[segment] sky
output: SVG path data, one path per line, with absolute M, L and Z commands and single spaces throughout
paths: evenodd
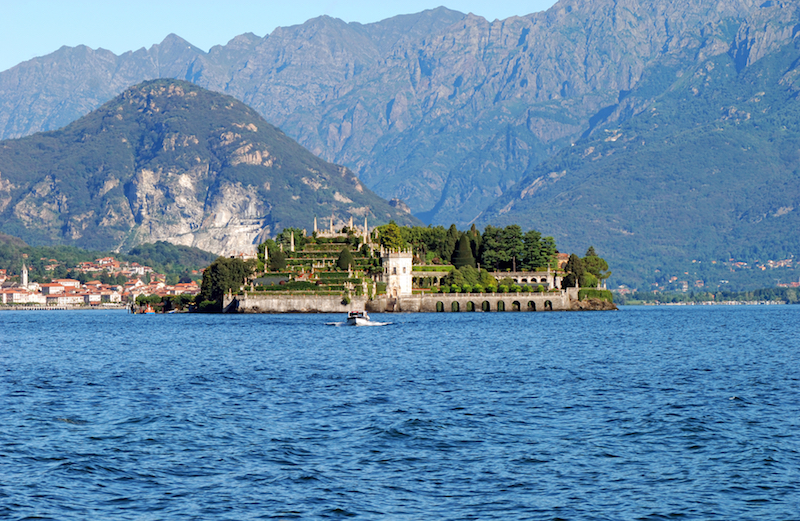
M 296 25 L 321 15 L 328 15 L 349 22 L 371 23 L 397 15 L 414 13 L 444 5 L 450 9 L 482 16 L 491 21 L 545 10 L 554 4 L 555 0 L 318 0 L 126 0 L 0 0 L 0 72 L 32 58 L 49 54 L 63 46 L 86 45 L 94 49 L 101 47 L 118 54 L 159 43 L 170 33 L 176 34 L 206 52 L 214 45 L 223 45 L 237 35 L 250 32 L 262 37 L 280 26 Z

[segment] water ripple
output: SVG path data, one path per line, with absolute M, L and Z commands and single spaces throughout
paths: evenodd
M 800 508 L 800 443 L 798 427 L 800 307 L 627 309 L 617 313 L 479 313 L 393 316 L 388 328 L 328 328 L 337 316 L 167 316 L 148 320 L 120 313 L 0 313 L 0 397 L 0 519 L 340 519 L 671 519 L 796 519 Z

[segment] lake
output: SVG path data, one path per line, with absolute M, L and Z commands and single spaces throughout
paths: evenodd
M 136 316 L 117 311 L 0 312 L 0 519 L 101 519 L 339 519 L 621 519 L 784 520 L 800 518 L 800 306 L 713 307 L 628 307 L 618 312 L 406 314 L 372 316 L 389 326 L 361 328 L 327 326 L 345 315 L 182 315 Z

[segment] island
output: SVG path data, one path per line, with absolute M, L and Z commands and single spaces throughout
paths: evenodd
M 558 252 L 552 237 L 543 237 L 535 230 L 524 232 L 518 224 L 499 229 L 488 225 L 482 234 L 474 227 L 462 232 L 454 227 L 401 227 L 393 222 L 370 229 L 365 218 L 363 226 L 354 224 L 352 218 L 342 227 L 335 226 L 335 218 L 331 215 L 327 229 L 319 229 L 315 217 L 313 232 L 292 228 L 284 229 L 279 236 L 261 243 L 256 254 L 220 257 L 205 270 L 200 293 L 196 299 L 198 311 L 232 313 L 326 313 L 365 310 L 369 312 L 468 312 L 606 310 L 616 309 L 611 293 L 602 286 L 610 273 L 606 262 L 590 247 L 584 257 Z

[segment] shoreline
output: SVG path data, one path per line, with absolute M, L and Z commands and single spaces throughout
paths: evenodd
M 678 306 L 762 306 L 767 305 L 771 306 L 776 305 L 791 305 L 787 302 L 783 301 L 723 301 L 719 302 L 711 301 L 706 302 L 680 302 L 674 303 L 646 302 L 631 304 L 618 304 L 619 306 L 626 307 Z
M 117 311 L 128 310 L 129 305 L 115 306 L 53 306 L 31 305 L 20 304 L 18 305 L 0 305 L 0 311 L 110 311 Z

